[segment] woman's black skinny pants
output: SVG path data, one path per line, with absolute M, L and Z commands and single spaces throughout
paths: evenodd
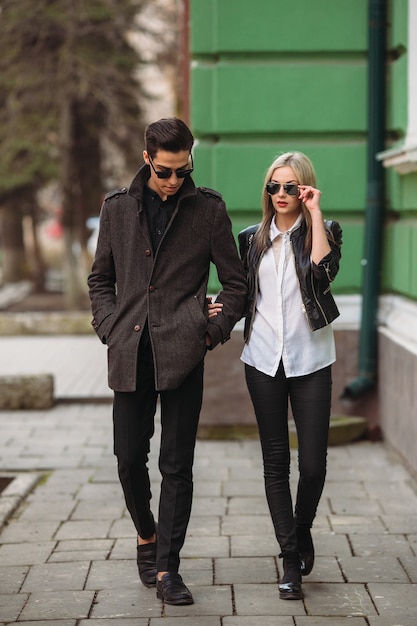
M 245 365 L 246 382 L 253 404 L 258 425 L 263 458 L 266 495 L 277 539 L 280 545 L 283 555 L 297 551 L 296 526 L 311 527 L 315 516 L 324 485 L 326 473 L 327 448 L 331 401 L 331 365 L 306 376 L 287 378 L 281 361 L 277 374 L 273 377 L 266 375 L 250 365 Z M 298 457 L 299 479 L 294 513 L 289 481 L 290 467 L 290 452 L 288 426 L 288 398 L 290 399 L 298 440 Z

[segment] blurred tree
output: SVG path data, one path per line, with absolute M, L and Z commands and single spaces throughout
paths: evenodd
M 0 223 L 4 261 L 8 256 L 11 262 L 2 264 L 8 267 L 16 266 L 8 275 L 15 278 L 26 270 L 14 261 L 24 257 L 21 237 L 10 237 L 10 214 L 21 215 L 22 196 L 32 195 L 49 180 L 59 177 L 63 196 L 63 221 L 65 244 L 65 278 L 67 307 L 78 307 L 85 295 L 85 253 L 87 236 L 86 217 L 97 213 L 104 188 L 103 146 L 126 160 L 136 160 L 143 133 L 143 126 L 140 103 L 147 95 L 138 78 L 138 68 L 143 61 L 141 48 L 130 44 L 130 34 L 135 31 L 149 35 L 150 29 L 139 18 L 151 0 L 36 0 L 0 0 L 0 94 L 3 104 L 0 111 L 0 202 L 3 216 L 8 215 L 9 230 L 7 236 Z M 15 219 L 13 228 L 18 229 L 19 219 Z

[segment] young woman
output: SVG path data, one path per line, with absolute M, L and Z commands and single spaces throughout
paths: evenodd
M 263 216 L 260 224 L 246 229 L 239 234 L 239 244 L 249 283 L 249 300 L 244 333 L 245 344 L 242 356 L 248 389 L 254 406 L 262 447 L 266 495 L 277 539 L 280 545 L 284 574 L 279 585 L 280 598 L 299 599 L 303 597 L 301 584 L 302 576 L 311 573 L 314 561 L 314 549 L 310 531 L 325 482 L 328 432 L 331 400 L 331 365 L 335 360 L 335 348 L 331 323 L 339 314 L 330 290 L 330 284 L 338 272 L 341 253 L 341 228 L 336 222 L 324 222 L 320 207 L 321 192 L 317 189 L 314 169 L 308 157 L 299 151 L 280 155 L 268 169 L 262 194 Z M 299 480 L 294 512 L 289 482 L 290 458 L 288 427 L 288 397 L 290 401 L 298 437 Z M 211 315 L 216 309 L 210 305 Z

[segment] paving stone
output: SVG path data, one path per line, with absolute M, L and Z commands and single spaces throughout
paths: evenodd
M 351 551 L 348 539 L 345 535 L 340 535 L 333 533 L 316 533 L 313 531 L 312 535 L 315 548 L 315 552 L 317 556 L 340 556 L 342 555 L 351 556 Z
M 111 525 L 111 529 L 108 535 L 113 538 L 130 538 L 132 544 L 136 541 L 136 536 L 137 534 L 135 528 L 131 519 L 127 515 L 122 518 L 117 519 L 113 521 Z
M 358 499 L 360 498 L 351 498 L 339 496 L 333 496 L 330 500 L 331 511 L 336 515 L 378 515 L 384 512 L 378 501 L 373 501 L 368 498 Z
M 138 572 L 135 560 L 114 560 L 112 561 L 101 561 L 92 563 L 91 568 L 88 574 L 88 578 L 85 587 L 87 589 L 106 589 L 124 585 L 128 587 L 138 588 Z
M 192 515 L 189 524 L 187 531 L 187 536 L 198 536 L 201 538 L 208 536 L 220 536 L 220 516 L 198 516 Z
M 18 593 L 29 570 L 29 566 L 0 566 L 0 594 L 9 594 Z
M 179 616 L 183 618 L 187 616 L 197 616 L 201 618 L 203 616 L 224 616 L 233 614 L 232 592 L 231 587 L 226 585 L 222 586 L 213 585 L 205 586 L 194 585 L 188 581 L 187 585 L 192 593 L 194 598 L 195 603 L 187 606 L 177 606 L 165 605 L 164 611 L 165 617 Z
M 112 501 L 123 503 L 123 494 L 120 485 L 112 483 L 95 483 L 89 482 L 89 483 L 82 485 L 77 494 L 77 499 L 89 501 L 93 509 L 94 507 L 94 501 L 98 500 L 112 502 Z
M 240 535 L 231 537 L 231 552 L 230 556 L 235 557 L 254 557 L 273 556 L 277 555 L 280 551 L 276 538 L 272 535 L 263 536 L 253 535 Z
M 136 537 L 131 537 L 129 538 L 118 538 L 112 541 L 114 544 L 109 555 L 109 560 L 118 559 L 136 559 Z
M 417 556 L 401 556 L 400 561 L 406 572 L 409 578 L 413 583 L 417 583 Z
M 272 557 L 254 557 L 252 558 L 219 558 L 215 559 L 215 584 L 264 583 L 278 583 L 276 560 Z
M 44 621 L 56 619 L 66 619 L 70 618 L 77 619 L 86 618 L 90 611 L 94 598 L 94 592 L 88 591 L 61 591 L 50 592 L 35 592 L 31 594 L 18 619 L 22 621 Z
M 34 522 L 38 520 L 42 522 L 46 521 L 51 522 L 56 520 L 61 521 L 70 516 L 77 503 L 67 497 L 59 500 L 36 502 L 27 502 L 25 508 L 19 516 L 19 520 L 22 522 Z
M 240 616 L 234 616 L 230 617 L 228 616 L 223 618 L 222 625 L 225 626 L 294 626 L 294 622 L 292 617 L 287 617 L 279 616 L 281 617 L 271 616 L 252 616 L 248 617 Z
M 26 621 L 24 622 L 24 626 L 77 626 L 78 622 L 78 621 L 74 619 L 70 619 L 66 620 L 62 619 L 64 620 L 48 620 L 47 624 L 39 621 Z
M 0 545 L 0 562 L 2 566 L 7 565 L 31 565 L 37 563 L 45 563 L 54 548 L 54 542 L 45 542 L 43 543 L 33 543 L 11 544 L 6 544 Z
M 208 496 L 213 497 L 218 497 L 222 495 L 222 482 L 213 479 L 213 481 L 203 480 L 194 479 L 194 492 L 195 496 L 200 497 L 204 497 Z
M 81 554 L 78 552 L 64 552 L 64 551 L 52 553 L 49 559 L 48 558 L 48 563 L 64 563 L 79 562 L 81 558 L 86 561 L 90 562 L 95 561 L 100 561 L 107 560 L 108 556 L 108 551 L 102 550 L 104 551 L 85 551 Z
M 413 555 L 410 545 L 404 536 L 399 534 L 390 534 L 386 533 L 382 535 L 367 536 L 363 535 L 352 535 L 350 539 L 353 551 L 355 556 L 368 556 L 380 554 L 388 554 L 396 556 L 409 556 Z
M 347 618 L 327 617 L 319 616 L 321 617 L 307 616 L 295 616 L 295 626 L 367 626 L 367 618 L 363 617 L 357 617 L 359 618 L 351 617 Z
M 92 610 L 90 617 L 95 625 L 96 618 L 110 619 L 115 618 L 142 618 L 161 617 L 163 607 L 161 601 L 157 599 L 155 589 L 149 589 L 138 583 L 136 587 L 132 586 L 130 587 L 118 586 L 117 582 L 112 589 L 106 589 L 98 592 Z
M 122 516 L 125 509 L 125 504 L 121 501 L 114 501 L 110 498 L 109 500 L 98 501 L 94 501 L 94 505 L 93 507 L 91 501 L 85 500 L 78 501 L 70 517 L 73 520 L 106 520 L 108 519 L 113 520 Z
M 260 497 L 260 496 L 264 495 L 264 486 L 263 482 L 254 480 L 251 481 L 247 480 L 231 480 L 224 484 L 223 489 L 223 495 L 230 497 L 237 496 L 249 496 L 247 497 L 256 496 Z
M 239 616 L 272 616 L 305 615 L 304 605 L 302 601 L 296 601 L 288 602 L 280 599 L 277 584 L 236 584 L 234 587 L 235 594 L 236 614 Z
M 56 540 L 75 539 L 104 538 L 108 537 L 111 525 L 111 522 L 106 520 L 87 520 L 85 521 L 67 521 L 62 524 L 55 536 Z
M 362 616 L 375 615 L 376 611 L 364 585 L 357 585 L 348 583 L 340 584 L 327 583 L 319 584 L 315 583 L 303 582 L 304 598 L 307 614 L 313 616 L 357 617 Z
M 255 511 L 261 515 L 269 515 L 269 511 L 268 506 L 266 499 L 264 495 L 256 497 L 232 497 L 229 499 L 228 510 L 228 515 L 241 515 L 247 514 L 248 511 Z
M 413 615 L 415 620 L 417 615 L 417 584 L 411 584 L 370 583 L 368 587 L 370 594 L 380 616 L 400 621 Z
M 365 583 L 370 582 L 390 582 L 395 583 L 408 582 L 407 576 L 397 557 L 391 556 L 378 555 L 363 557 L 358 556 L 352 557 L 341 557 L 339 561 L 343 572 L 348 582 L 361 582 Z
M 379 617 L 369 617 L 368 620 L 369 626 L 415 626 L 416 622 L 415 616 L 410 614 L 411 615 L 405 615 L 397 616 L 389 618 Z
M 40 565 L 32 565 L 22 587 L 22 592 L 70 590 L 80 590 L 84 589 L 86 578 L 90 567 L 90 563 L 86 561 L 73 563 L 51 563 Z
M 329 518 L 330 526 L 335 533 L 342 534 L 374 534 L 379 532 L 382 533 L 386 532 L 386 526 L 382 520 L 382 516 L 367 515 L 330 515 Z
M 389 533 L 398 534 L 410 534 L 415 532 L 417 528 L 417 515 L 409 515 L 411 514 L 403 515 L 385 515 L 385 514 L 380 517 L 386 529 Z
M 2 532 L 1 538 L 2 544 L 13 543 L 27 542 L 29 543 L 47 541 L 52 539 L 60 525 L 60 521 L 47 521 L 47 520 L 35 522 L 36 521 L 22 521 L 18 520 L 12 524 L 5 527 Z
M 222 517 L 221 529 L 222 535 L 253 535 L 257 533 L 261 535 L 273 533 L 273 527 L 270 514 L 262 516 L 260 515 L 226 515 Z
M 21 613 L 22 609 L 27 601 L 29 595 L 25 594 L 6 594 L 0 593 L 0 611 L 1 619 L 9 622 L 13 622 L 17 621 L 18 617 Z
M 114 618 L 110 619 L 94 619 L 93 626 L 149 626 L 149 620 L 146 618 Z M 87 619 L 88 620 L 80 620 L 77 626 L 91 626 L 91 621 Z
M 229 546 L 229 537 L 206 537 L 203 542 L 199 537 L 187 536 L 181 554 L 184 558 L 199 557 L 224 557 L 229 556 L 230 549 Z
M 210 515 L 221 515 L 225 514 L 227 506 L 227 498 L 223 496 L 221 497 L 206 497 L 202 498 L 196 497 L 193 498 L 192 512 L 193 516 L 205 516 L 209 510 Z
M 332 498 L 334 497 L 339 498 L 342 493 L 344 498 L 367 498 L 368 495 L 363 483 L 340 481 L 332 480 L 331 476 L 326 479 L 322 497 L 327 498 Z
M 313 571 L 306 577 L 302 580 L 310 582 L 338 582 L 340 583 L 345 582 L 342 573 L 336 557 L 332 556 L 316 556 L 315 559 Z
M 151 618 L 149 626 L 220 626 L 222 622 L 224 625 L 225 623 L 223 619 L 223 623 L 220 617 L 205 616 L 201 616 L 186 617 L 182 616 L 174 617 L 169 617 L 165 616 L 162 618 Z M 252 626 L 256 626 L 254 623 Z

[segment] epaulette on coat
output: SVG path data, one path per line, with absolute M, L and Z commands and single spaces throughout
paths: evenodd
M 118 195 L 127 193 L 128 189 L 127 187 L 123 187 L 108 192 L 105 196 L 104 201 L 110 200 L 112 198 L 118 196 Z
M 217 199 L 218 200 L 222 200 L 222 195 L 218 192 L 217 191 L 210 188 L 204 187 L 200 187 L 198 188 L 204 195 L 213 197 Z

